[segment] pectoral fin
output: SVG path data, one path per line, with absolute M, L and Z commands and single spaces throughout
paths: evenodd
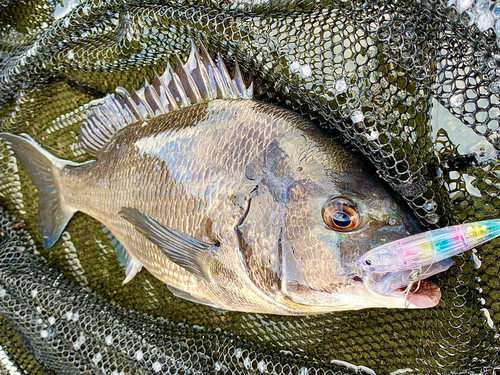
M 218 245 L 209 244 L 198 240 L 184 233 L 160 223 L 146 214 L 136 209 L 128 207 L 123 207 L 119 213 L 122 217 L 134 225 L 136 229 L 148 239 L 159 247 L 170 260 L 188 271 L 209 282 L 212 282 L 200 265 L 202 258 L 206 259 L 206 256 L 210 256 L 217 250 Z

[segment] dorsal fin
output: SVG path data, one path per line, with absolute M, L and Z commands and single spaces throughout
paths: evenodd
M 220 55 L 216 65 L 202 44 L 200 54 L 193 41 L 190 55 L 186 63 L 182 63 L 180 59 L 176 54 L 177 65 L 174 71 L 169 63 L 162 76 L 156 75 L 151 85 L 147 81 L 142 89 L 130 93 L 122 87 L 116 88 L 116 93 L 91 102 L 84 107 L 84 114 L 86 119 L 80 133 L 80 142 L 84 150 L 96 155 L 100 149 L 106 145 L 117 131 L 137 121 L 146 121 L 156 116 L 170 112 L 194 104 L 214 99 L 252 99 L 252 84 L 246 89 L 237 61 L 235 67 L 235 75 L 232 80 Z

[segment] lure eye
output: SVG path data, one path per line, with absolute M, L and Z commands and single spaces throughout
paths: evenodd
M 373 263 L 371 259 L 369 258 L 368 257 L 365 261 L 366 265 L 371 266 Z
M 360 223 L 360 215 L 357 208 L 357 205 L 347 199 L 339 197 L 335 197 L 326 203 L 322 210 L 322 216 L 324 221 L 328 227 L 336 231 L 343 232 L 348 232 L 352 231 L 358 227 Z

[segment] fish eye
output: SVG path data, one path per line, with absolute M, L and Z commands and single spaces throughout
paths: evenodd
M 348 232 L 352 231 L 358 227 L 360 223 L 360 215 L 356 204 L 345 198 L 339 197 L 335 197 L 325 204 L 322 210 L 322 216 L 324 221 L 328 227 L 336 231 L 343 232 Z

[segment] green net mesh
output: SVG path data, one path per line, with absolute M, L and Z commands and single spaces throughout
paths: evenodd
M 28 134 L 57 156 L 79 162 L 92 158 L 80 148 L 77 138 L 83 120 L 81 106 L 118 88 L 137 89 L 163 70 L 176 52 L 186 58 L 192 38 L 203 43 L 214 57 L 219 51 L 229 66 L 237 59 L 248 81 L 254 81 L 256 99 L 271 102 L 303 114 L 371 162 L 374 167 L 429 229 L 456 223 L 499 217 L 500 164 L 498 160 L 500 109 L 500 2 L 479 0 L 409 0 L 405 1 L 331 0 L 178 0 L 166 1 L 96 0 L 4 0 L 0 5 L 0 115 L 2 131 Z M 0 149 L 0 202 L 3 208 L 0 229 L 0 374 L 292 374 L 296 375 L 357 373 L 376 374 L 445 374 L 494 373 L 499 368 L 500 280 L 500 241 L 492 241 L 456 259 L 454 268 L 434 278 L 444 294 L 439 307 L 426 310 L 366 310 L 305 317 L 286 317 L 239 313 L 223 313 L 174 297 L 166 286 L 143 270 L 132 282 L 122 287 L 123 274 L 117 256 L 100 223 L 78 212 L 70 222 L 60 241 L 50 251 L 43 248 L 37 224 L 37 193 L 28 176 L 20 169 L 12 152 L 2 145 Z

